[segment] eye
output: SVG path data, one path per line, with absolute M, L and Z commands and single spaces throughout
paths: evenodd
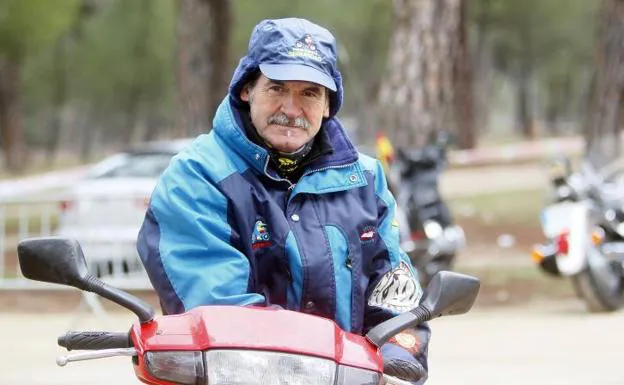
M 273 93 L 281 93 L 283 90 L 283 86 L 275 84 L 270 86 L 269 86 L 268 90 Z
M 314 90 L 306 90 L 303 92 L 303 96 L 304 96 L 307 98 L 318 98 L 320 95 L 320 93 Z

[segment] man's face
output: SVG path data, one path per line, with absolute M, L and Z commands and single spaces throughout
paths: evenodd
M 322 86 L 314 83 L 303 81 L 282 81 L 272 80 L 261 74 L 259 78 L 253 87 L 245 86 L 241 92 L 241 100 L 249 102 L 252 122 L 262 139 L 280 152 L 295 152 L 314 137 L 319 132 L 323 117 L 329 117 L 329 98 L 328 91 Z

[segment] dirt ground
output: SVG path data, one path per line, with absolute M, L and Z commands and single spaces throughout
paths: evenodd
M 618 332 L 624 322 L 624 312 L 602 315 L 587 314 L 576 301 L 534 302 L 528 306 L 496 308 L 476 308 L 471 313 L 432 321 L 431 325 L 433 332 L 429 360 L 431 375 L 427 385 L 618 385 L 624 383 L 624 370 L 621 364 L 624 333 Z M 19 313 L 4 313 L 0 315 L 0 337 L 5 347 L 0 352 L 0 385 L 84 385 L 137 384 L 128 358 L 122 357 L 72 363 L 62 368 L 55 365 L 55 357 L 65 353 L 56 344 L 57 336 L 63 334 L 71 324 L 82 330 L 126 330 L 133 319 L 131 315 L 121 312 L 112 312 L 107 319 L 97 319 L 89 314 L 74 320 L 72 313 L 58 313 L 42 314 L 23 312 Z
M 624 333 L 618 332 L 624 322 L 624 312 L 603 315 L 587 314 L 580 301 L 574 298 L 569 282 L 545 277 L 532 263 L 529 256 L 531 246 L 542 238 L 539 228 L 515 224 L 487 223 L 476 218 L 460 217 L 458 221 L 466 231 L 468 246 L 458 257 L 456 270 L 480 277 L 482 286 L 475 308 L 470 314 L 432 321 L 433 337 L 429 358 L 431 378 L 426 385 L 588 385 L 607 385 L 624 384 L 624 370 L 621 363 Z M 56 346 L 56 338 L 69 329 L 125 331 L 135 318 L 104 299 L 109 317 L 97 319 L 90 313 L 75 313 L 82 297 L 75 290 L 47 291 L 0 291 L 0 339 L 5 347 L 0 352 L 0 385 L 20 385 L 137 384 L 128 358 L 117 358 L 71 364 L 64 368 L 56 367 L 54 358 L 64 352 Z M 445 196 L 459 198 L 484 192 L 502 192 L 538 188 L 545 183 L 539 165 L 520 165 L 510 170 L 509 166 L 497 166 L 475 169 L 449 170 L 442 179 L 442 189 Z M 514 234 L 514 244 L 508 247 L 497 246 L 496 237 L 501 234 Z M 152 292 L 136 292 L 155 306 L 157 302 Z

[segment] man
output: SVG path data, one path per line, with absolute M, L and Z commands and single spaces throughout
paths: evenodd
M 335 39 L 329 31 L 303 19 L 264 20 L 254 28 L 250 40 L 248 54 L 242 58 L 233 76 L 228 93 L 215 115 L 212 132 L 198 137 L 191 146 L 174 158 L 154 190 L 138 240 L 138 251 L 166 313 L 179 313 L 205 304 L 273 305 L 330 318 L 346 331 L 364 333 L 382 321 L 416 306 L 422 292 L 408 259 L 399 247 L 398 230 L 394 222 L 395 202 L 388 190 L 379 162 L 356 151 L 335 115 L 342 105 L 343 91 L 341 76 L 337 68 Z M 382 347 L 387 372 L 395 375 L 421 369 L 425 372 L 429 329 L 422 326 L 398 336 Z

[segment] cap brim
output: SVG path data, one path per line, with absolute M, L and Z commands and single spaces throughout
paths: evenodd
M 258 65 L 261 71 L 267 78 L 274 80 L 286 81 L 290 80 L 307 81 L 321 85 L 335 92 L 337 89 L 336 84 L 333 78 L 314 68 L 309 66 L 296 64 L 265 64 L 267 63 Z

